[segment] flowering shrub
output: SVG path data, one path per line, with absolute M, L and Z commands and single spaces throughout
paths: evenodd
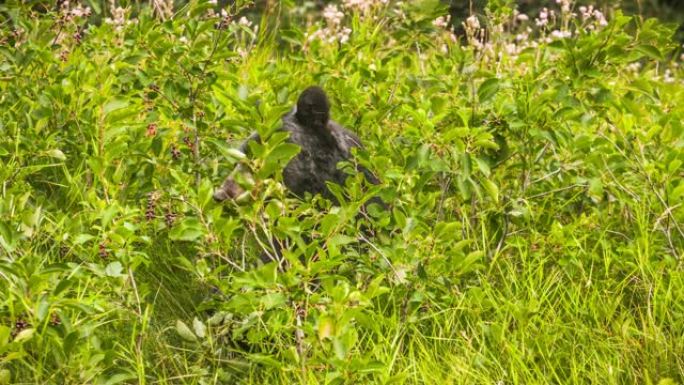
M 672 29 L 655 20 L 624 16 L 620 11 L 551 0 L 537 15 L 519 13 L 505 0 L 464 21 L 464 36 L 456 36 L 447 11 L 431 1 L 333 1 L 312 15 L 309 3 L 269 2 L 261 16 L 250 13 L 252 2 L 197 1 L 176 8 L 172 1 L 81 3 L 70 1 L 48 10 L 14 2 L 0 5 L 0 225 L 0 383 L 161 383 L 165 384 L 282 383 L 682 383 L 684 209 L 682 48 L 671 41 Z M 295 200 L 285 192 L 279 171 L 294 153 L 275 130 L 301 90 L 314 83 L 330 93 L 333 118 L 358 133 L 366 145 L 354 158 L 381 178 L 381 186 L 369 186 L 361 175 L 331 189 L 340 199 L 337 207 L 319 197 Z M 217 206 L 211 199 L 213 190 L 238 163 L 254 170 L 253 188 L 238 201 Z M 263 137 L 248 160 L 234 147 L 254 130 Z M 358 215 L 360 207 L 371 197 L 381 196 L 389 208 Z

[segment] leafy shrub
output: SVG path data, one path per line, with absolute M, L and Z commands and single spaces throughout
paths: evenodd
M 325 8 L 318 19 L 300 20 L 291 4 L 267 7 L 258 25 L 242 16 L 249 5 L 241 1 L 222 11 L 210 2 L 191 2 L 175 10 L 163 1 L 138 9 L 119 7 L 88 9 L 72 3 L 50 12 L 11 2 L 1 6 L 0 137 L 0 383 L 383 383 L 682 382 L 684 369 L 683 212 L 684 119 L 682 78 L 671 29 L 655 21 L 578 9 L 563 1 L 538 16 L 522 16 L 506 5 L 491 6 L 487 18 L 468 18 L 463 39 L 453 36 L 438 2 L 347 1 Z M 359 133 L 367 147 L 355 157 L 379 175 L 383 186 L 367 186 L 360 176 L 335 189 L 342 203 L 336 208 L 319 198 L 294 200 L 285 193 L 278 170 L 294 154 L 274 130 L 302 88 L 319 83 L 331 94 L 334 118 Z M 246 199 L 220 206 L 211 201 L 212 190 L 237 162 L 246 162 L 259 177 Z M 232 148 L 253 129 L 267 138 L 247 161 Z M 391 208 L 359 218 L 358 207 L 377 193 Z M 260 263 L 262 253 L 275 257 L 277 263 Z M 288 24 L 279 16 L 292 10 Z

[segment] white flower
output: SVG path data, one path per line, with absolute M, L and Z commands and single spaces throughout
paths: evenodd
M 239 19 L 238 24 L 240 25 L 249 28 L 252 26 L 252 22 L 244 16 L 243 16 Z
M 640 62 L 634 62 L 629 64 L 628 64 L 626 68 L 630 71 L 633 72 L 638 72 L 641 68 L 642 66 Z
M 179 38 L 179 42 L 183 44 L 188 44 L 188 40 L 186 36 L 182 36 Z
M 330 4 L 324 9 L 322 14 L 328 23 L 332 25 L 337 25 L 341 24 L 344 14 L 345 13 L 341 12 L 335 4 Z
M 506 52 L 510 55 L 514 55 L 517 54 L 518 50 L 518 48 L 516 44 L 512 43 L 508 43 L 505 47 Z
M 581 16 L 582 20 L 586 20 L 590 18 L 593 15 L 594 11 L 594 7 L 591 5 L 587 7 L 585 6 L 580 6 L 579 9 Z
M 551 32 L 551 37 L 557 39 L 559 39 L 568 38 L 572 36 L 572 32 L 568 31 L 555 30 Z
M 80 4 L 73 8 L 70 12 L 70 14 L 75 17 L 86 17 L 90 16 L 91 12 L 91 8 L 89 7 L 83 8 Z
M 535 24 L 539 27 L 543 27 L 547 25 L 548 23 L 549 14 L 549 10 L 547 8 L 543 8 L 539 13 L 539 17 L 535 19 Z
M 320 39 L 322 40 L 323 35 L 322 37 L 323 30 L 317 30 L 315 31 L 307 37 L 307 41 L 311 42 L 312 41 L 316 39 Z
M 561 11 L 564 13 L 566 13 L 570 11 L 570 0 L 556 0 L 556 4 L 559 4 L 561 7 Z
M 597 10 L 595 10 L 593 14 L 594 17 L 597 21 L 600 26 L 604 26 L 608 25 L 608 23 L 604 15 L 601 11 Z
M 338 38 L 340 42 L 340 43 L 344 44 L 347 43 L 350 37 L 350 35 L 352 31 L 350 28 L 346 27 L 342 29 L 342 31 L 338 34 Z
M 517 20 L 521 22 L 525 22 L 529 20 L 529 19 L 528 15 L 522 13 L 518 15 L 517 16 Z
M 450 20 L 450 15 L 445 16 L 441 16 L 432 21 L 433 26 L 437 27 L 438 28 L 447 28 Z
M 466 25 L 469 29 L 473 30 L 477 30 L 480 29 L 480 24 L 478 18 L 474 15 L 472 15 L 466 19 Z
M 364 13 L 368 12 L 372 8 L 376 5 L 381 4 L 383 5 L 388 3 L 390 0 L 343 0 L 343 7 L 350 9 L 357 9 Z

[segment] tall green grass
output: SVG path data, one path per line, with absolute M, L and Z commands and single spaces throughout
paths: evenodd
M 684 97 L 678 47 L 671 42 L 672 30 L 656 21 L 606 12 L 608 25 L 557 11 L 557 23 L 538 30 L 533 19 L 516 18 L 510 6 L 494 4 L 467 35 L 458 39 L 434 20 L 447 12 L 428 1 L 397 3 L 369 2 L 369 9 L 339 7 L 344 17 L 336 24 L 320 15 L 305 21 L 291 4 L 272 5 L 256 22 L 239 21 L 250 5 L 240 3 L 223 16 L 215 5 L 193 2 L 166 16 L 146 8 L 94 9 L 91 17 L 74 16 L 72 7 L 42 14 L 17 1 L 0 5 L 0 269 L 0 384 L 291 384 L 425 384 L 636 383 L 666 385 L 684 383 L 684 316 L 683 229 Z M 344 198 L 338 208 L 319 198 L 297 200 L 287 196 L 278 171 L 291 155 L 273 132 L 302 89 L 317 83 L 330 93 L 334 119 L 357 132 L 367 147 L 354 158 L 374 171 L 384 183 L 369 187 L 360 176 L 336 191 Z M 218 205 L 211 201 L 212 190 L 238 162 L 245 162 L 259 178 L 246 200 Z M 267 139 L 244 161 L 231 148 L 255 129 Z M 364 200 L 379 194 L 391 207 L 363 218 L 356 215 Z M 260 263 L 259 255 L 272 249 L 271 241 L 285 245 L 280 265 Z M 554 37 L 553 31 L 572 32 L 572 37 Z

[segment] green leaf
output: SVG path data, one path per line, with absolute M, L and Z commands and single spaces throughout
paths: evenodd
M 28 328 L 19 332 L 14 339 L 14 343 L 18 343 L 30 340 L 33 336 L 35 333 L 35 329 L 33 328 Z
M 333 348 L 335 353 L 336 358 L 339 360 L 344 360 L 347 355 L 348 351 L 348 349 L 346 345 L 342 339 L 337 337 L 332 340 L 333 344 Z
M 38 303 L 38 304 L 36 308 L 35 315 L 37 320 L 42 322 L 46 317 L 48 313 L 50 306 L 50 304 L 45 297 L 42 297 Z
M 234 148 L 228 148 L 230 149 L 226 149 L 224 153 L 228 156 L 236 159 L 241 160 L 246 158 L 245 154 L 239 150 Z
M 0 369 L 0 385 L 9 385 L 11 382 L 11 374 L 9 370 L 7 369 Z
M 299 153 L 301 149 L 298 145 L 289 143 L 282 143 L 275 148 L 267 155 L 266 159 L 266 163 L 283 163 L 290 160 L 293 157 Z
M 80 245 L 85 243 L 95 238 L 93 236 L 89 234 L 80 234 L 75 237 L 74 236 L 73 244 L 76 245 Z
M 244 85 L 245 84 L 240 84 L 238 88 L 238 96 L 241 100 L 245 100 L 248 98 L 249 94 L 249 90 L 248 86 Z
M 65 155 L 61 150 L 57 149 L 47 150 L 47 155 L 49 156 L 63 161 L 66 160 L 66 156 Z
M 670 195 L 670 197 L 673 201 L 677 201 L 681 200 L 684 201 L 684 183 L 680 183 L 680 185 L 679 185 L 673 189 Z
M 170 240 L 183 241 L 194 241 L 204 235 L 204 230 L 200 222 L 195 218 L 188 218 L 176 226 L 170 231 L 169 236 Z
M 464 179 L 468 179 L 470 177 L 472 170 L 472 166 L 471 157 L 469 153 L 465 152 L 460 156 L 460 161 L 462 176 Z
M 269 293 L 264 295 L 260 298 L 260 302 L 265 309 L 270 309 L 281 306 L 285 304 L 287 300 L 283 293 Z
M 108 378 L 106 382 L 102 383 L 105 385 L 114 385 L 118 384 L 123 383 L 126 381 L 131 380 L 136 378 L 136 375 L 132 373 L 117 373 Z
M 588 193 L 591 198 L 596 202 L 600 202 L 603 198 L 604 188 L 601 179 L 597 178 L 592 178 L 589 182 Z
M 300 151 L 300 147 L 294 144 L 286 143 L 281 143 L 267 154 L 263 167 L 257 173 L 257 178 L 265 178 L 269 177 L 280 167 L 292 158 Z
M 196 336 L 200 338 L 204 338 L 206 335 L 206 327 L 203 322 L 201 322 L 196 316 L 193 320 L 193 328 Z
M 274 358 L 270 355 L 260 354 L 248 354 L 248 358 L 255 363 L 261 364 L 275 368 L 280 368 L 283 366 L 280 361 Z
M 326 316 L 321 316 L 318 321 L 318 336 L 319 340 L 324 340 L 322 339 L 330 338 L 334 335 L 335 331 L 335 321 L 332 317 Z
M 484 257 L 484 252 L 480 250 L 477 250 L 470 253 L 464 258 L 458 262 L 458 270 L 460 274 L 465 274 L 472 271 L 477 270 L 483 266 L 477 263 L 480 260 Z
M 181 320 L 177 320 L 175 327 L 176 330 L 180 337 L 187 341 L 191 342 L 195 342 L 197 341 L 197 337 L 187 325 L 182 321 Z
M 473 157 L 480 170 L 488 178 L 491 174 L 491 169 L 489 165 L 486 160 L 482 159 L 479 157 Z
M 499 189 L 498 187 L 495 183 L 488 179 L 484 179 L 481 183 L 489 195 L 494 201 L 495 203 L 499 203 Z
M 636 47 L 636 50 L 648 57 L 658 60 L 663 60 L 664 58 L 662 54 L 658 48 L 652 45 L 651 45 L 643 44 L 645 45 L 640 45 Z
M 658 381 L 657 385 L 678 385 L 678 382 L 677 382 L 671 378 L 663 378 Z
M 465 183 L 470 179 L 466 178 L 462 178 L 464 177 L 460 174 L 456 179 L 456 181 L 457 187 L 461 196 L 464 201 L 466 201 L 470 199 L 472 195 L 472 192 L 470 188 L 470 183 Z
M 115 99 L 105 104 L 103 108 L 103 113 L 106 115 L 112 112 L 119 109 L 124 108 L 129 104 L 124 100 Z
M 482 83 L 478 89 L 477 94 L 478 94 L 478 98 L 481 103 L 487 101 L 493 97 L 499 90 L 500 80 L 496 78 L 489 78 Z
M 0 351 L 4 345 L 9 341 L 9 338 L 11 334 L 11 328 L 7 326 L 3 325 L 0 325 Z
M 683 163 L 682 160 L 676 159 L 675 159 L 669 163 L 668 168 L 668 173 L 673 174 L 675 174 L 681 167 Z
M 453 222 L 441 222 L 437 224 L 434 228 L 434 233 L 436 238 L 442 240 L 450 240 L 454 239 L 460 235 L 459 231 L 462 227 L 461 222 L 455 221 Z
M 105 269 L 105 274 L 110 277 L 118 277 L 122 276 L 123 268 L 122 264 L 117 261 L 115 261 L 108 264 Z

